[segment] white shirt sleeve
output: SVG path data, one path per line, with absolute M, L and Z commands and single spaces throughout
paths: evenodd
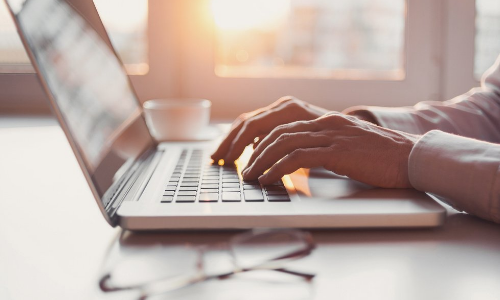
M 410 182 L 416 189 L 434 194 L 454 207 L 482 218 L 500 223 L 500 56 L 495 65 L 483 75 L 482 86 L 446 102 L 421 102 L 413 107 L 387 108 L 368 106 L 360 106 L 347 109 L 344 113 L 355 115 L 359 113 L 370 114 L 380 126 L 416 134 L 424 134 L 414 147 L 409 158 L 409 174 Z
M 380 126 L 416 134 L 424 134 L 429 131 L 437 129 L 449 133 L 495 143 L 500 143 L 500 55 L 496 63 L 483 76 L 481 87 L 473 89 L 467 93 L 444 102 L 434 101 L 423 101 L 412 107 L 389 108 L 370 106 L 358 106 L 347 109 L 343 113 L 355 115 L 360 112 L 367 113 L 374 117 Z
M 409 177 L 411 185 L 416 189 L 434 194 L 458 210 L 462 210 L 484 219 L 500 223 L 500 145 L 458 136 L 435 130 L 427 133 L 419 140 L 413 148 L 409 160 Z

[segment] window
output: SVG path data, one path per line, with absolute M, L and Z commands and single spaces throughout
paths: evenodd
M 148 60 L 147 24 L 148 10 L 148 1 L 142 0 L 93 0 L 113 44 L 125 66 L 128 73 L 132 75 L 142 75 L 147 73 L 149 69 Z M 120 13 L 115 9 L 120 6 Z
M 321 77 L 343 79 L 404 79 L 404 48 L 405 0 L 361 0 L 343 1 L 321 0 L 211 0 L 211 9 L 215 23 L 216 39 L 215 73 L 220 76 L 235 77 Z
M 213 117 L 231 119 L 241 113 L 266 105 L 284 95 L 290 94 L 332 110 L 341 110 L 355 104 L 390 106 L 412 105 L 422 100 L 446 100 L 465 92 L 479 83 L 478 78 L 493 62 L 500 52 L 500 2 L 496 0 L 211 0 L 94 0 L 141 100 L 164 97 L 207 98 L 213 102 Z M 35 74 L 25 72 L 31 68 L 2 1 L 0 0 L 0 111 L 4 112 L 13 108 L 23 111 L 30 107 L 45 105 L 43 92 L 37 82 Z M 82 0 L 65 0 L 81 4 Z
M 475 44 L 474 67 L 474 74 L 475 78 L 480 79 L 482 75 L 494 62 L 497 57 L 500 53 L 500 1 L 496 0 L 476 0 L 476 27 Z
M 27 56 L 21 41 L 15 29 L 12 19 L 8 12 L 4 1 L 0 1 L 0 73 L 20 73 L 33 72 L 33 69 L 30 65 L 29 59 Z
M 181 96 L 186 97 L 203 97 L 213 101 L 213 117 L 230 117 L 266 105 L 284 95 L 292 95 L 332 110 L 342 110 L 355 104 L 390 106 L 410 105 L 423 100 L 439 100 L 440 64 L 435 58 L 439 56 L 440 46 L 439 31 L 435 29 L 441 27 L 440 9 L 435 0 L 355 0 L 351 1 L 335 0 L 273 0 L 276 4 L 263 8 L 271 1 L 251 0 L 199 0 L 185 2 L 182 14 L 191 17 L 180 19 L 183 37 L 181 64 Z M 260 24 L 275 22 L 273 30 L 263 31 Z M 275 12 L 273 18 L 268 17 L 276 10 L 273 5 L 285 7 L 285 13 Z M 253 14 L 253 21 L 247 20 L 244 14 Z M 240 3 L 232 5 L 225 1 Z
M 134 75 L 141 75 L 148 72 L 147 31 L 147 20 L 148 2 L 143 0 L 94 0 L 95 4 L 97 8 L 114 46 L 125 65 L 128 73 Z M 5 73 L 19 73 L 34 72 L 20 39 L 15 29 L 15 26 L 8 12 L 4 2 L 0 0 L 0 72 Z M 120 12 L 117 13 L 116 7 L 120 7 Z

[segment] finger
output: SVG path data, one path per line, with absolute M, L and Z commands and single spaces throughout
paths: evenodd
M 265 112 L 272 110 L 284 105 L 289 102 L 294 98 L 289 96 L 287 97 L 283 97 L 269 105 L 253 111 L 248 113 L 245 113 L 239 116 L 236 121 L 232 125 L 230 131 L 221 143 L 216 151 L 212 154 L 211 158 L 215 161 L 225 158 L 231 148 L 233 142 L 244 125 L 246 121 L 254 118 L 260 115 Z
M 282 134 L 286 133 L 301 132 L 314 131 L 318 130 L 318 126 L 314 122 L 308 121 L 300 121 L 278 126 L 259 143 L 248 162 L 247 168 L 253 164 L 255 160 L 261 153 L 265 149 L 272 143 L 274 143 Z
M 225 161 L 233 161 L 237 159 L 241 154 L 246 146 L 253 142 L 254 138 L 266 132 L 271 125 L 270 120 L 267 116 L 271 113 L 268 111 L 261 114 L 250 119 L 245 121 L 237 134 L 231 142 L 229 149 L 226 154 L 224 158 Z
M 259 177 L 259 180 L 262 185 L 267 185 L 278 181 L 285 175 L 293 172 L 300 168 L 310 168 L 323 166 L 325 164 L 330 160 L 335 158 L 330 156 L 330 148 L 310 148 L 308 149 L 299 149 L 294 151 L 285 157 L 279 162 L 274 165 L 267 173 Z
M 266 135 L 279 125 L 289 123 L 295 121 L 296 117 L 291 114 L 283 113 L 281 107 L 276 109 L 267 111 L 251 119 L 247 120 L 234 140 L 228 153 L 224 159 L 227 161 L 234 161 L 239 157 L 247 145 L 253 142 L 255 137 L 261 135 Z
M 235 124 L 227 135 L 223 140 L 216 150 L 211 156 L 211 157 L 214 161 L 218 161 L 220 159 L 224 158 L 231 145 L 231 143 L 234 139 L 240 130 L 243 125 L 243 121 L 237 121 L 237 124 Z
M 246 120 L 256 116 L 264 112 L 266 110 L 263 108 L 247 113 L 242 114 L 234 121 L 228 134 L 223 140 L 216 151 L 212 154 L 211 158 L 216 161 L 225 157 L 227 153 L 231 146 L 232 142 L 239 132 L 244 124 Z
M 273 166 L 278 161 L 288 154 L 300 149 L 316 148 L 329 146 L 331 143 L 331 137 L 321 133 L 302 132 L 298 133 L 283 133 L 276 141 L 271 144 L 258 156 L 253 164 L 242 173 L 244 180 L 254 180 L 266 170 Z

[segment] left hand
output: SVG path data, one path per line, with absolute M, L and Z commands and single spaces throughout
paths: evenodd
M 345 175 L 353 179 L 370 185 L 387 188 L 412 188 L 408 176 L 408 161 L 410 153 L 419 136 L 384 128 L 351 116 L 335 113 L 330 113 L 310 121 L 300 121 L 278 126 L 257 146 L 242 175 L 245 180 L 254 180 L 258 178 L 262 184 L 269 184 L 278 180 L 283 176 L 301 168 L 323 167 L 340 175 Z M 259 177 L 266 169 L 270 169 L 267 173 Z

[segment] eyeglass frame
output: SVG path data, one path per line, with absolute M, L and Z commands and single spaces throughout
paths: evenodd
M 150 282 L 123 286 L 113 285 L 112 280 L 112 269 L 102 275 L 99 281 L 99 287 L 104 292 L 111 292 L 131 290 L 137 290 L 141 293 L 139 299 L 143 300 L 155 295 L 166 293 L 198 283 L 215 279 L 225 279 L 234 275 L 251 271 L 262 270 L 266 270 L 275 271 L 299 277 L 307 281 L 311 281 L 316 275 L 287 269 L 282 266 L 288 262 L 303 258 L 311 254 L 316 247 L 312 235 L 308 232 L 296 229 L 255 229 L 233 236 L 229 241 L 212 245 L 193 246 L 192 248 L 197 251 L 196 272 L 194 276 L 154 280 Z M 273 235 L 277 233 L 286 233 L 292 236 L 298 237 L 304 243 L 306 247 L 268 261 L 263 262 L 252 267 L 243 268 L 237 264 L 236 255 L 234 247 L 239 241 L 258 236 Z M 208 275 L 205 270 L 204 257 L 207 251 L 221 248 L 226 249 L 231 255 L 234 267 L 232 271 L 220 274 Z M 279 264 L 273 263 L 280 260 Z

